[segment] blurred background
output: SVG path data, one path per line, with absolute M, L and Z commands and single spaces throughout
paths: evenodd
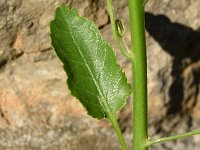
M 81 16 L 85 16 L 94 21 L 106 40 L 108 40 L 115 47 L 118 59 L 131 83 L 131 69 L 130 62 L 125 59 L 117 50 L 111 31 L 110 22 L 106 8 L 106 0 L 0 0 L 0 150 L 121 150 L 117 138 L 110 124 L 104 119 L 99 121 L 88 116 L 85 110 L 77 100 L 71 96 L 66 85 L 66 76 L 61 64 L 51 47 L 49 33 L 49 23 L 53 18 L 55 9 L 58 5 L 63 4 L 77 9 Z M 200 16 L 200 0 L 150 0 L 146 6 L 146 24 L 148 75 L 149 119 L 149 135 L 155 137 L 161 137 L 181 133 L 195 129 L 200 129 Z M 193 136 L 193 137 L 152 147 L 151 150 L 200 150 L 200 136 Z M 130 99 L 125 107 L 119 114 L 118 120 L 130 150 L 131 148 L 132 132 L 132 101 Z M 113 0 L 117 18 L 122 20 L 126 27 L 126 41 L 130 47 L 130 43 L 129 22 L 127 0 Z

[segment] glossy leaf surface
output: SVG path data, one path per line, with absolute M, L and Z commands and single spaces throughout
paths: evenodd
M 127 82 L 127 79 L 119 66 L 116 61 L 116 57 L 112 48 L 102 37 L 99 31 L 95 25 L 90 21 L 85 18 L 79 16 L 77 12 L 74 10 L 64 6 L 57 7 L 55 18 L 50 24 L 52 44 L 58 56 L 63 63 L 64 64 L 64 68 L 68 76 L 67 82 L 72 95 L 79 99 L 84 106 L 92 117 L 100 119 L 114 114 L 124 106 L 126 102 L 126 100 L 130 93 L 130 86 Z

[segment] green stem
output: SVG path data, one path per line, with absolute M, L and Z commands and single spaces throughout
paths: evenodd
M 184 138 L 199 134 L 200 134 L 200 130 L 196 130 L 198 131 L 192 131 L 187 133 L 179 134 L 174 136 L 166 137 L 158 139 L 153 139 L 148 141 L 146 145 L 147 147 L 160 143 L 171 141 Z
M 116 26 L 115 19 L 115 15 L 114 15 L 112 0 L 107 0 L 108 12 L 110 17 L 112 30 L 114 37 L 114 38 L 116 42 L 117 46 L 122 54 L 126 57 L 131 60 L 132 58 L 130 54 L 123 48 L 120 42 L 120 38 L 119 38 Z
M 144 0 L 128 0 L 128 3 L 130 19 L 131 41 L 132 57 L 134 56 L 132 63 L 133 83 L 133 150 L 147 150 L 146 144 L 148 136 L 147 121 L 147 74 L 146 53 L 145 35 L 144 24 Z
M 118 139 L 121 145 L 122 149 L 123 150 L 127 150 L 126 144 L 124 139 L 120 128 L 117 121 L 115 116 L 109 116 L 109 118 L 117 135 L 118 137 Z

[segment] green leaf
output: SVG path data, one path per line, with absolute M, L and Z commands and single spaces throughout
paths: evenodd
M 70 9 L 64 6 L 57 7 L 55 18 L 50 24 L 52 44 L 58 56 L 63 63 L 64 64 L 64 68 L 68 76 L 67 82 L 72 95 L 74 95 L 84 106 L 87 110 L 89 115 L 95 118 L 99 119 L 104 117 L 108 117 L 114 114 L 124 106 L 126 102 L 126 100 L 130 94 L 130 86 L 127 82 L 127 79 L 119 66 L 116 61 L 116 57 L 112 48 L 102 37 L 99 31 L 95 25 L 90 21 L 85 18 L 79 16 L 77 12 L 73 9 Z

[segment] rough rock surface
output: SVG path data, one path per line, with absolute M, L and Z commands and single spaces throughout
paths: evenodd
M 103 150 L 120 149 L 117 139 L 109 123 L 104 120 L 97 121 L 88 116 L 83 108 L 77 100 L 71 97 L 65 84 L 66 76 L 59 61 L 54 52 L 51 48 L 49 36 L 49 22 L 53 17 L 56 6 L 63 4 L 77 8 L 80 14 L 93 20 L 101 30 L 104 38 L 114 44 L 111 30 L 110 23 L 106 9 L 106 1 L 89 0 L 2 0 L 0 2 L 0 98 L 0 150 L 85 150 Z M 146 7 L 146 23 L 148 71 L 149 119 L 149 131 L 151 136 L 158 137 L 180 133 L 194 129 L 199 129 L 200 125 L 200 46 L 200 33 L 199 29 L 200 25 L 200 1 L 194 0 L 164 0 L 162 1 L 150 0 Z M 198 150 L 200 146 L 200 136 L 195 136 L 191 138 L 152 147 L 151 150 Z M 126 138 L 130 150 L 131 148 L 131 129 L 132 125 L 131 116 L 131 100 L 127 105 L 119 114 L 119 121 Z M 126 27 L 126 40 L 129 46 L 130 41 L 127 0 L 120 1 L 114 0 L 115 10 L 118 18 L 122 19 Z M 117 55 L 123 68 L 131 83 L 131 68 L 130 64 L 117 50 Z

